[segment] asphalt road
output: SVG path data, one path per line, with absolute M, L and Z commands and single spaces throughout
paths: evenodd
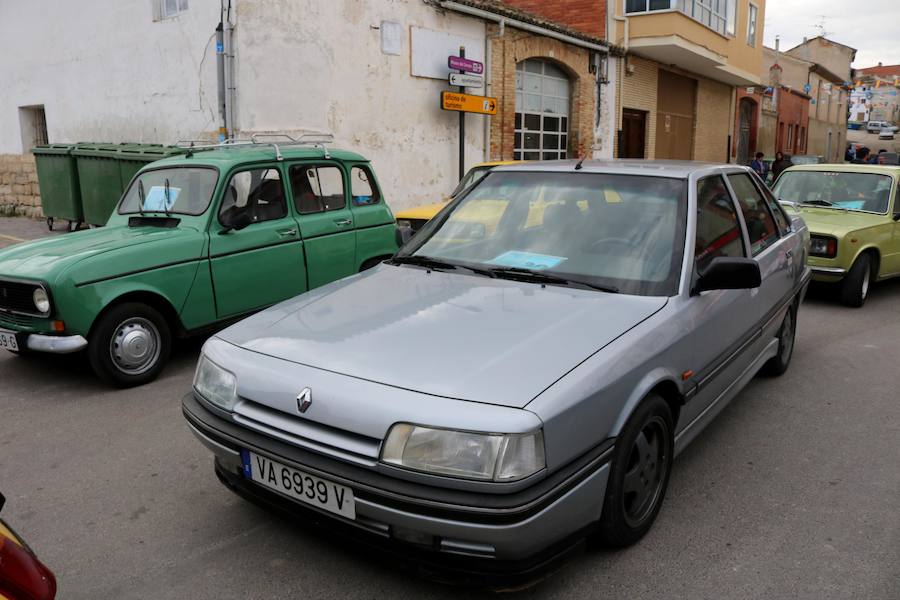
M 846 309 L 831 300 L 828 289 L 815 289 L 801 309 L 796 355 L 790 370 L 782 379 L 756 379 L 677 460 L 665 503 L 655 527 L 640 544 L 621 552 L 587 550 L 531 588 L 505 598 L 697 598 L 900 599 L 900 281 L 877 285 L 863 310 Z M 189 386 L 200 343 L 183 344 L 160 380 L 142 388 L 124 391 L 108 390 L 95 379 L 81 357 L 0 357 L 0 489 L 9 499 L 2 515 L 22 534 L 57 575 L 61 599 L 393 598 L 444 598 L 460 600 L 485 593 L 429 582 L 328 535 L 269 513 L 234 496 L 216 481 L 210 456 L 190 434 L 180 414 L 180 398 Z

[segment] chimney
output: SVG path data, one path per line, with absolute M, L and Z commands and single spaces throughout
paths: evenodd
M 882 61 L 881 63 L 880 61 L 878 64 L 878 67 L 882 67 L 883 65 Z

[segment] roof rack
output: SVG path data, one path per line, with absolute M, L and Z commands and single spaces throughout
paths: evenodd
M 186 148 L 190 151 L 196 149 L 204 150 L 209 149 L 226 149 L 234 147 L 272 147 L 275 152 L 275 158 L 279 161 L 283 160 L 281 148 L 287 146 L 310 146 L 322 148 L 324 158 L 329 159 L 331 158 L 326 144 L 334 143 L 334 134 L 326 133 L 312 133 L 301 135 L 298 139 L 286 134 L 253 134 L 249 140 L 243 139 L 227 140 L 220 143 L 212 143 L 200 140 L 179 140 L 173 145 L 177 147 Z M 286 139 L 285 143 L 265 142 L 261 140 L 267 138 Z

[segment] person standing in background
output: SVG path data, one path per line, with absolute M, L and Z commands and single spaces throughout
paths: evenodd
M 751 162 L 750 167 L 759 175 L 761 179 L 765 182 L 768 174 L 768 164 L 767 166 L 763 159 L 764 155 L 760 152 L 757 152 L 753 161 Z
M 869 154 L 870 152 L 868 148 L 864 146 L 861 146 L 856 149 L 856 158 L 851 161 L 852 164 L 869 164 Z
M 792 165 L 792 164 L 789 158 L 784 155 L 781 151 L 777 151 L 775 157 L 772 167 L 773 179 L 777 179 L 780 173 Z

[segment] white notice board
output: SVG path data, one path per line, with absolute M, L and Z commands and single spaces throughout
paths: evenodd
M 411 75 L 415 76 L 447 80 L 450 70 L 447 65 L 448 57 L 452 55 L 458 55 L 460 46 L 464 46 L 466 50 L 466 58 L 484 63 L 484 38 L 478 38 L 465 36 L 413 26 L 410 31 L 411 41 Z

